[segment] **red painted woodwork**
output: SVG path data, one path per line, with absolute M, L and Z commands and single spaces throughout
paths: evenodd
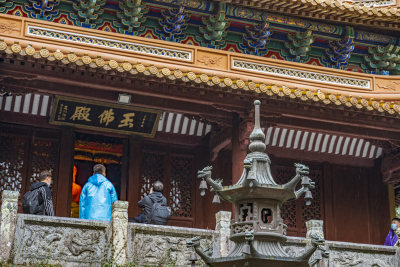
M 167 199 L 168 203 L 172 210 L 173 215 L 168 224 L 170 225 L 190 227 L 194 227 L 194 200 L 195 190 L 194 155 L 191 148 L 177 147 L 166 145 L 156 144 L 149 144 L 148 142 L 140 145 L 136 145 L 136 149 L 139 150 L 140 158 L 134 160 L 141 164 L 135 163 L 138 168 L 130 179 L 135 188 L 135 194 L 128 197 L 131 206 L 129 217 L 135 217 L 141 212 L 137 207 L 137 203 L 144 195 L 148 193 L 154 181 L 159 180 L 163 182 L 164 186 L 164 195 Z
M 325 204 L 325 219 L 326 239 L 331 240 L 377 244 L 383 244 L 386 235 L 389 229 L 390 221 L 390 215 L 388 199 L 388 191 L 387 187 L 382 181 L 378 169 L 380 168 L 363 168 L 332 165 L 326 164 L 324 170 L 325 188 L 324 186 Z
M 37 181 L 39 173 L 44 170 L 51 170 L 53 179 L 53 203 L 56 208 L 56 204 L 63 201 L 56 201 L 63 198 L 58 193 L 57 188 L 59 184 L 59 153 L 60 135 L 59 131 L 45 130 L 38 128 L 0 123 L 0 191 L 7 190 L 15 190 L 20 192 L 20 199 L 29 188 L 31 183 Z M 21 213 L 21 202 L 19 202 L 19 210 Z
M 59 172 L 59 180 L 57 188 L 57 192 L 62 200 L 57 202 L 55 212 L 56 216 L 69 217 L 70 215 L 71 192 L 72 184 L 73 166 L 74 144 L 74 138 L 73 129 L 65 127 L 66 128 L 62 128 L 61 133 L 60 151 L 59 158 L 60 163 Z

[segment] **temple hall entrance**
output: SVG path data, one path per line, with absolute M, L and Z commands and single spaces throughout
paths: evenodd
M 122 138 L 106 137 L 108 136 L 80 133 L 76 133 L 75 138 L 73 168 L 71 199 L 71 217 L 79 217 L 79 200 L 81 191 L 83 187 L 87 182 L 89 177 L 93 175 L 93 166 L 96 164 L 103 164 L 106 168 L 107 172 L 106 175 L 107 177 L 115 187 L 119 200 L 121 196 L 121 175 L 123 152 Z

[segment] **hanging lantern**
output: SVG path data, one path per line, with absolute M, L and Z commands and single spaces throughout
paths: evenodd
M 213 199 L 212 203 L 220 203 L 220 198 L 218 194 L 215 194 Z

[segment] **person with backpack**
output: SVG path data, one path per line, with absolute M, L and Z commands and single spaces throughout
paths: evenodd
M 89 178 L 87 183 L 83 187 L 80 197 L 79 206 L 79 218 L 83 219 L 87 219 L 105 221 L 110 221 L 112 213 L 112 206 L 113 202 L 118 200 L 116 191 L 113 185 L 106 177 L 106 169 L 104 165 L 100 164 L 96 164 L 93 168 L 93 175 Z
M 135 219 L 135 221 L 141 223 L 161 225 L 166 225 L 171 215 L 171 209 L 167 206 L 167 202 L 166 198 L 162 194 L 164 187 L 162 181 L 156 181 L 152 186 L 148 195 L 143 197 L 138 203 L 138 207 L 142 208 L 142 212 Z
M 22 201 L 22 207 L 25 214 L 43 215 L 50 216 L 54 216 L 54 212 L 52 200 L 52 196 L 50 187 L 52 180 L 52 176 L 50 171 L 42 171 L 39 175 L 39 181 L 41 182 L 36 182 L 32 183 L 30 187 L 30 191 L 24 194 Z

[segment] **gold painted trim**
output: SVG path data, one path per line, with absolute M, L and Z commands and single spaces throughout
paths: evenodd
M 286 14 L 297 15 L 301 17 L 328 19 L 339 21 L 352 22 L 363 24 L 369 24 L 382 26 L 384 24 L 394 28 L 399 28 L 400 6 L 397 2 L 397 6 L 377 7 L 371 7 L 359 5 L 355 3 L 339 1 L 337 0 L 287 0 L 283 8 L 280 0 L 271 0 L 267 2 L 260 0 L 247 1 L 241 0 L 216 0 L 232 3 L 250 8 L 260 9 L 258 10 L 277 11 Z
M 99 57 L 93 58 L 87 55 L 77 55 L 74 53 L 65 54 L 58 49 L 55 51 L 51 51 L 46 48 L 43 48 L 37 51 L 33 46 L 29 45 L 23 47 L 17 42 L 10 44 L 0 41 L 0 51 L 10 55 L 19 55 L 27 57 L 41 58 L 44 57 L 51 61 L 57 60 L 66 65 L 72 63 L 80 66 L 86 65 L 92 68 L 102 68 L 106 70 L 116 70 L 119 72 L 127 72 L 133 75 L 140 73 L 159 78 L 167 78 L 171 80 L 179 79 L 185 82 L 192 81 L 196 83 L 204 83 L 211 86 L 229 87 L 234 90 L 252 91 L 261 95 L 265 94 L 269 96 L 276 95 L 280 97 L 298 98 L 303 101 L 311 100 L 314 102 L 321 102 L 325 104 L 343 105 L 347 107 L 354 107 L 361 110 L 376 111 L 393 115 L 400 115 L 400 102 L 387 101 L 378 99 L 367 99 L 350 95 L 338 94 L 334 94 L 327 92 L 304 89 L 291 88 L 286 86 L 279 86 L 272 84 L 258 83 L 250 81 L 245 81 L 241 79 L 232 79 L 228 77 L 221 77 L 217 75 L 210 76 L 205 73 L 196 73 L 193 71 L 187 71 L 187 67 L 181 69 L 177 66 L 173 69 L 166 67 L 160 68 L 150 64 L 136 63 L 131 63 L 124 60 L 119 61 L 112 59 L 107 59 Z M 174 75 L 178 70 L 182 72 L 177 75 Z
M 116 133 L 128 135 L 137 135 L 150 138 L 154 138 L 157 130 L 160 118 L 162 111 L 158 110 L 127 105 L 123 105 L 112 103 L 87 99 L 73 98 L 75 97 L 59 96 L 57 95 L 53 103 L 52 107 L 52 111 L 50 115 L 49 123 L 53 125 L 66 125 L 71 126 L 77 128 L 100 131 L 101 132 Z M 67 122 L 63 122 L 55 121 L 56 112 L 59 100 L 64 100 L 81 103 L 97 105 L 103 105 L 106 107 L 121 108 L 130 110 L 135 111 L 140 111 L 152 113 L 156 113 L 157 114 L 153 128 L 150 134 L 127 131 L 123 130 L 111 129 L 93 126 L 81 125 Z

